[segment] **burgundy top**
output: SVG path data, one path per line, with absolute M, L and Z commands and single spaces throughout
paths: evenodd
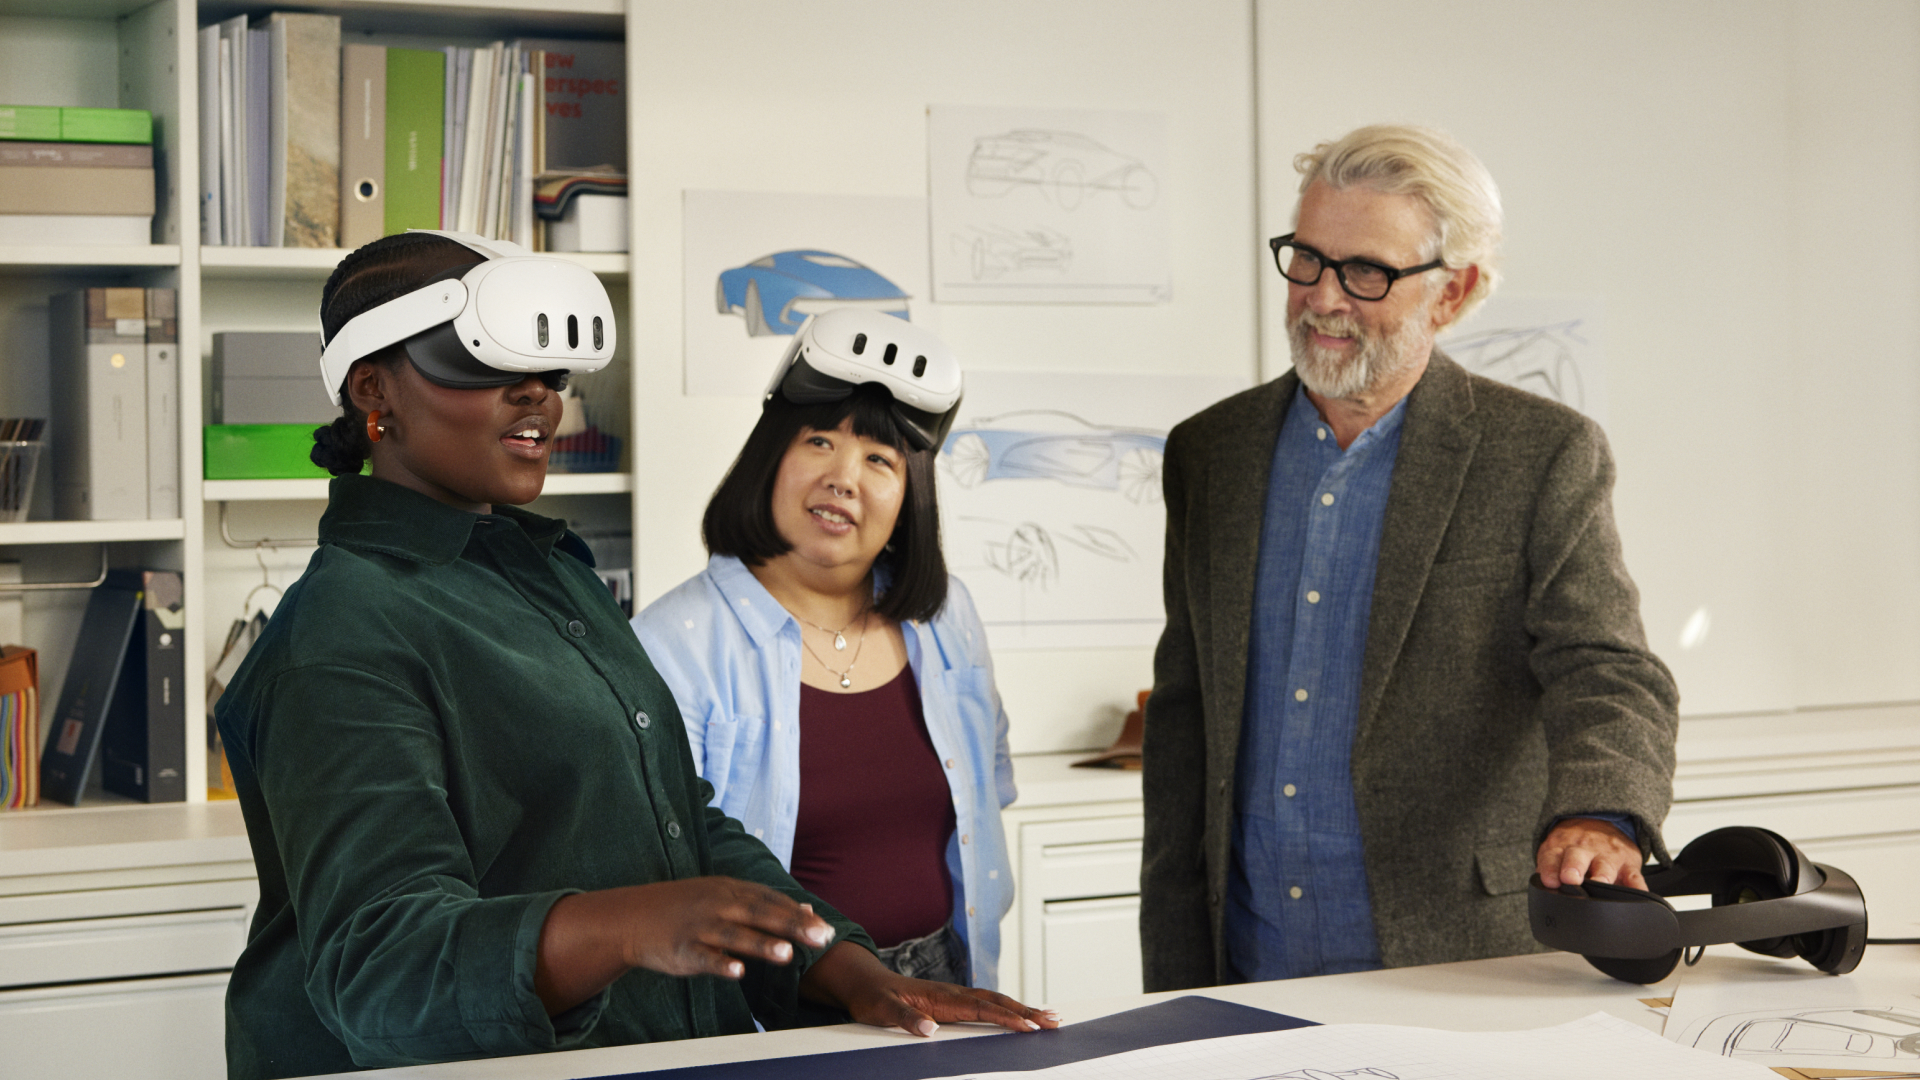
M 800 794 L 791 864 L 793 878 L 867 930 L 879 947 L 887 947 L 937 931 L 952 916 L 952 883 L 944 856 L 956 823 L 950 790 L 925 725 L 919 693 L 910 667 L 903 666 L 901 673 L 882 687 L 858 693 L 835 693 L 802 684 L 800 708 Z

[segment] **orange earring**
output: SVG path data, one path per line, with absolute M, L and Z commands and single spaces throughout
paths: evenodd
M 367 415 L 366 424 L 366 434 L 370 443 L 377 443 L 383 439 L 384 428 L 377 423 L 381 417 L 380 411 L 374 410 Z

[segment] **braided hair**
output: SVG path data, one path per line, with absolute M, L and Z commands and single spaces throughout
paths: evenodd
M 433 276 L 449 268 L 483 261 L 479 254 L 454 241 L 431 233 L 413 232 L 385 236 L 355 250 L 342 259 L 323 288 L 321 311 L 323 347 L 355 316 L 423 286 Z M 336 476 L 361 472 L 372 451 L 366 432 L 366 414 L 355 406 L 344 386 L 339 388 L 343 415 L 314 432 L 310 461 Z M 405 356 L 404 347 L 398 344 L 367 356 L 364 360 L 393 369 Z

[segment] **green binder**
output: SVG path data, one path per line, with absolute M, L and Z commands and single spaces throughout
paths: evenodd
M 440 52 L 390 47 L 386 56 L 385 234 L 395 234 L 411 228 L 439 229 L 446 55 Z

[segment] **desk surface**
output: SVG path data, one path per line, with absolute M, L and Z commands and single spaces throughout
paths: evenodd
M 1546 1027 L 1604 1011 L 1659 1032 L 1663 1019 L 1637 999 L 1672 995 L 1678 978 L 1645 988 L 1608 979 L 1571 954 L 1543 954 L 1422 967 L 1396 969 L 1208 989 L 1199 993 L 1326 1023 L 1371 1022 L 1461 1030 L 1501 1030 Z M 831 1027 L 345 1074 L 363 1080 L 450 1080 L 455 1076 L 475 1080 L 559 1080 L 894 1045 L 911 1038 L 899 1032 L 847 1024 Z M 1066 1022 L 1085 1020 L 1179 996 L 1169 993 L 1074 1002 L 1057 1008 Z M 1920 950 L 1877 950 L 1868 958 L 1879 966 L 1897 959 L 1907 964 L 1920 985 Z M 935 1039 L 978 1037 L 991 1029 L 953 1026 L 936 1033 Z M 1705 965 L 1733 959 L 1739 952 L 1729 947 L 1710 950 Z

